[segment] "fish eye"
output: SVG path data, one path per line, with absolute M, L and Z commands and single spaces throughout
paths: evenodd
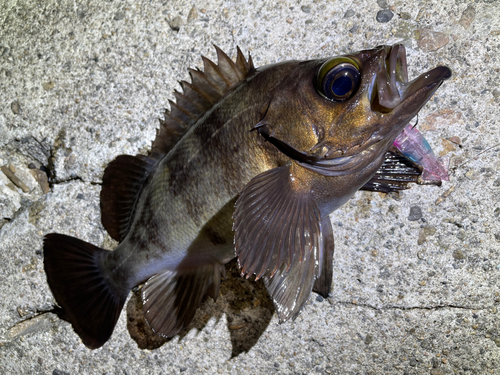
M 319 69 L 316 75 L 315 84 L 317 92 L 327 99 L 337 102 L 342 102 L 348 100 L 356 93 L 360 83 L 360 75 L 358 63 L 353 59 L 346 57 L 341 57 L 326 61 Z

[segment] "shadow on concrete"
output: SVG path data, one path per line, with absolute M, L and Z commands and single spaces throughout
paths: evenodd
M 242 278 L 235 258 L 226 265 L 226 277 L 221 284 L 219 296 L 215 303 L 210 297 L 205 297 L 191 324 L 179 333 L 180 340 L 192 329 L 202 330 L 213 316 L 218 321 L 224 313 L 227 319 L 232 345 L 232 358 L 244 352 L 247 352 L 254 346 L 269 324 L 274 312 L 273 304 L 261 280 L 256 282 Z M 156 349 L 172 339 L 158 336 L 151 330 L 144 317 L 142 310 L 142 304 L 140 290 L 136 289 L 127 305 L 127 327 L 131 336 L 136 342 L 140 349 Z

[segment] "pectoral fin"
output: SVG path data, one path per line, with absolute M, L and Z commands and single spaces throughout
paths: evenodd
M 311 251 L 300 261 L 296 261 L 292 263 L 289 269 L 284 265 L 271 277 L 265 275 L 263 278 L 266 289 L 272 298 L 275 309 L 281 322 L 296 318 L 307 301 L 311 293 L 315 281 L 315 277 L 319 272 L 319 251 Z
M 255 177 L 247 184 L 237 201 L 234 216 L 235 244 L 236 254 L 243 274 L 248 276 L 255 274 L 257 279 L 265 275 L 270 277 L 285 264 L 287 271 L 294 262 L 301 262 L 306 260 L 312 252 L 317 252 L 321 247 L 321 223 L 320 212 L 312 198 L 309 188 L 300 182 L 294 173 L 294 169 L 299 168 L 291 164 L 267 171 Z
M 323 296 L 327 298 L 331 291 L 333 270 L 333 258 L 334 250 L 333 233 L 330 218 L 329 215 L 322 220 L 321 226 L 322 228 L 323 247 L 318 251 L 310 252 L 302 262 L 294 262 L 287 271 L 284 267 L 271 277 L 264 276 L 263 279 L 266 287 L 273 300 L 274 305 L 281 322 L 285 321 L 291 318 L 293 319 L 298 315 L 310 296 L 311 289 Z
M 322 223 L 319 210 L 314 202 L 310 188 L 298 175 L 300 167 L 292 164 L 270 170 L 255 177 L 245 188 L 237 201 L 234 217 L 235 247 L 242 273 L 248 276 L 255 274 L 257 279 L 262 277 L 268 291 L 272 298 L 280 320 L 284 321 L 297 316 L 310 294 L 316 279 L 321 273 L 323 252 Z

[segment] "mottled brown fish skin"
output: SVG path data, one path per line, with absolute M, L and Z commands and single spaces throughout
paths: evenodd
M 201 244 L 193 243 L 204 225 L 228 203 L 234 199 L 250 179 L 262 172 L 285 163 L 289 159 L 251 129 L 260 119 L 269 99 L 266 95 L 273 87 L 279 76 L 286 76 L 296 69 L 297 63 L 280 65 L 256 74 L 248 79 L 248 83 L 238 87 L 224 98 L 223 102 L 191 128 L 169 154 L 162 159 L 143 192 L 137 205 L 138 210 L 128 236 L 113 253 L 106 267 L 113 270 L 113 279 L 118 284 L 136 285 L 165 268 L 163 258 L 167 258 L 174 265 L 189 253 L 196 254 L 206 252 L 206 241 Z M 224 263 L 235 257 L 230 236 L 229 249 L 221 254 L 207 254 Z M 227 233 L 227 222 L 222 227 L 213 229 Z M 127 255 L 127 262 L 122 261 Z

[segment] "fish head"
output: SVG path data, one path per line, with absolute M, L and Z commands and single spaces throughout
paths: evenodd
M 408 82 L 406 51 L 402 44 L 391 46 L 382 46 L 352 54 L 326 59 L 297 63 L 293 70 L 272 91 L 272 99 L 263 120 L 256 127 L 264 137 L 273 143 L 284 153 L 308 167 L 326 175 L 345 175 L 361 169 L 376 159 L 380 159 L 392 144 L 397 136 L 420 110 L 444 81 L 451 76 L 451 70 L 444 66 L 439 66 Z

